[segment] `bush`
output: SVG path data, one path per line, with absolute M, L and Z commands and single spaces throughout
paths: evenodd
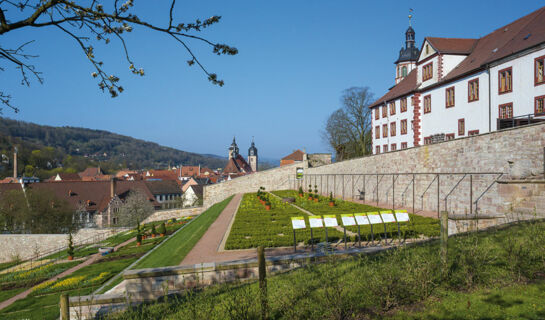
M 68 256 L 74 257 L 74 250 L 73 241 L 71 233 L 70 232 L 68 239 L 68 248 L 67 252 Z
M 158 233 L 161 234 L 166 234 L 166 227 L 164 223 L 161 223 L 161 224 L 158 229 Z
M 152 224 L 151 231 L 151 235 L 156 235 L 157 233 L 156 228 L 155 230 L 155 226 L 156 225 Z

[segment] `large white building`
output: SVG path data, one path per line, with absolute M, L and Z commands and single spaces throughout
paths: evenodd
M 406 33 L 406 47 L 402 48 L 396 66 L 395 87 L 371 105 L 373 129 L 373 154 L 382 153 L 509 128 L 545 120 L 545 6 L 479 39 L 442 38 L 426 37 L 420 49 L 414 47 L 414 31 L 410 26 Z

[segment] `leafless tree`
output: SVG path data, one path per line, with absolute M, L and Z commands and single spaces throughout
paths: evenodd
M 220 43 L 216 43 L 197 35 L 201 31 L 219 22 L 221 17 L 216 15 L 203 20 L 199 19 L 188 23 L 175 21 L 175 10 L 176 0 L 171 0 L 170 9 L 165 19 L 169 22 L 162 26 L 141 19 L 133 12 L 134 0 L 121 1 L 117 0 L 108 1 L 94 0 L 83 1 L 65 0 L 0 0 L 0 35 L 5 35 L 15 30 L 48 27 L 56 28 L 75 41 L 94 68 L 91 76 L 98 79 L 98 86 L 103 91 L 108 91 L 111 96 L 115 97 L 125 89 L 119 84 L 119 79 L 116 75 L 108 74 L 104 69 L 103 62 L 95 56 L 93 43 L 101 43 L 109 44 L 112 39 L 119 41 L 130 70 L 134 75 L 144 76 L 144 69 L 136 67 L 129 53 L 128 46 L 124 38 L 124 33 L 133 31 L 135 27 L 152 30 L 167 35 L 180 45 L 187 53 L 190 58 L 187 62 L 189 66 L 196 64 L 206 75 L 213 84 L 223 86 L 224 81 L 219 79 L 217 75 L 208 71 L 201 63 L 189 45 L 189 41 L 198 41 L 210 46 L 216 55 L 236 55 L 239 51 L 231 46 Z M 6 66 L 13 66 L 21 72 L 21 84 L 29 86 L 32 80 L 42 83 L 43 79 L 42 73 L 29 61 L 38 55 L 26 53 L 25 49 L 34 41 L 22 43 L 16 48 L 7 48 L 0 43 L 0 72 L 5 70 Z M 18 108 L 13 105 L 9 93 L 0 87 L 0 103 L 18 112 Z
M 129 195 L 125 198 L 124 203 L 120 206 L 119 211 L 116 215 L 117 215 L 118 219 L 118 225 L 128 227 L 135 227 L 138 223 L 143 221 L 154 212 L 154 208 L 146 196 L 142 193 L 138 191 L 130 191 Z
M 323 141 L 335 152 L 337 161 L 365 155 L 370 153 L 371 135 L 371 111 L 368 107 L 373 101 L 373 96 L 367 87 L 354 87 L 344 90 L 341 99 L 341 107 L 333 112 L 326 121 L 324 130 L 321 132 Z

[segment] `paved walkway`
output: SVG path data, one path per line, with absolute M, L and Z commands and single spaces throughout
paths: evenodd
M 45 281 L 54 281 L 71 274 L 78 270 L 79 270 L 98 261 L 102 256 L 100 253 L 98 253 L 91 256 L 85 261 L 57 275 Z M 21 293 L 7 300 L 0 303 L 0 310 L 4 309 L 18 300 L 26 298 L 32 291 L 34 287 L 28 289 Z M 136 239 L 132 238 L 114 247 L 114 251 L 116 251 L 120 248 L 130 243 Z

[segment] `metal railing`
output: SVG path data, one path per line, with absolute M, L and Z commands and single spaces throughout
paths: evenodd
M 545 113 L 540 113 L 536 114 L 532 113 L 530 114 L 524 115 L 508 118 L 503 118 L 505 119 L 499 118 L 497 120 L 497 130 L 499 130 L 511 128 L 528 125 L 545 121 Z
M 414 213 L 424 211 L 437 212 L 438 218 L 441 211 L 449 211 L 453 212 L 463 210 L 471 215 L 479 213 L 479 202 L 492 188 L 503 174 L 502 172 L 459 172 L 453 173 L 421 172 L 406 172 L 402 173 L 376 173 L 354 174 L 305 174 L 302 179 L 293 179 L 293 189 L 297 189 L 300 185 L 306 191 L 308 185 L 317 186 L 320 194 L 325 195 L 332 193 L 334 197 L 345 199 L 347 191 L 351 193 L 350 200 L 361 200 L 365 203 L 386 206 L 394 209 L 403 207 L 409 209 Z M 456 192 L 457 194 L 454 209 L 451 199 Z M 420 208 L 416 208 L 416 198 L 420 199 Z M 372 199 L 367 198 L 367 191 L 371 191 Z M 411 204 L 407 206 L 407 200 L 411 200 Z M 388 180 L 391 175 L 391 179 L 388 183 L 382 182 Z M 475 193 L 480 194 L 474 199 Z M 467 196 L 467 201 L 461 200 Z

